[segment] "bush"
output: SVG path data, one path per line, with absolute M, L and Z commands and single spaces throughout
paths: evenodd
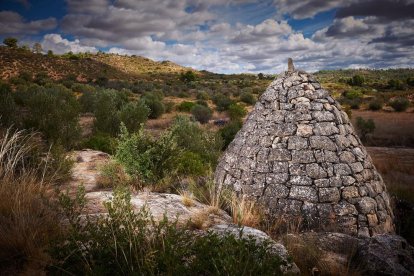
M 156 93 L 146 93 L 142 98 L 143 103 L 150 109 L 150 112 L 148 116 L 151 119 L 155 119 L 160 117 L 165 111 L 165 107 L 161 100 L 163 98 L 159 95 L 154 94 Z
M 390 101 L 389 104 L 395 111 L 400 112 L 405 111 L 409 106 L 409 102 L 406 98 L 398 97 L 400 98 L 396 98 Z
M 11 48 L 17 48 L 18 46 L 17 44 L 18 40 L 16 38 L 12 37 L 8 37 L 3 40 L 3 44 Z
M 239 120 L 243 118 L 246 114 L 247 112 L 244 107 L 241 106 L 237 104 L 233 104 L 231 105 L 230 105 L 227 112 L 231 120 Z
M 359 75 L 355 75 L 350 79 L 348 80 L 348 84 L 354 86 L 362 86 L 365 80 L 363 76 Z
M 213 97 L 213 101 L 216 105 L 217 106 L 217 110 L 221 112 L 222 111 L 226 111 L 229 107 L 230 105 L 234 103 L 231 99 L 226 96 L 225 96 L 221 94 L 218 94 Z
M 231 121 L 225 126 L 221 129 L 220 129 L 219 133 L 221 136 L 224 142 L 223 146 L 223 150 L 227 148 L 227 146 L 231 143 L 242 126 L 242 122 L 240 121 Z
M 95 117 L 96 118 L 94 126 L 95 126 L 96 130 L 105 133 L 107 133 L 113 136 L 117 135 L 119 132 L 120 119 L 119 117 L 118 110 L 120 102 L 116 90 L 105 89 L 96 93 L 96 99 L 94 111 Z
M 112 138 L 109 134 L 97 132 L 86 141 L 84 143 L 83 147 L 101 151 L 105 152 L 109 154 L 113 154 L 115 152 L 116 146 L 116 142 L 115 138 Z
M 375 124 L 373 120 L 371 119 L 365 120 L 361 117 L 357 117 L 356 120 L 356 126 L 358 130 L 362 141 L 366 141 L 367 135 L 371 133 L 375 130 Z
M 206 168 L 204 163 L 201 157 L 197 154 L 190 151 L 186 151 L 181 154 L 177 160 L 177 170 L 180 175 L 191 176 L 199 176 L 203 175 L 206 171 Z
M 67 195 L 61 195 L 60 200 L 63 211 L 69 223 L 69 229 L 61 237 L 60 241 L 51 244 L 51 253 L 56 261 L 50 268 L 52 274 L 59 274 L 63 271 L 76 275 L 88 274 L 93 275 L 109 275 L 121 273 L 127 275 L 278 275 L 282 273 L 280 269 L 281 261 L 268 241 L 258 242 L 253 238 L 243 238 L 241 234 L 228 234 L 220 235 L 209 232 L 203 235 L 183 229 L 178 228 L 176 222 L 169 222 L 166 217 L 159 223 L 155 222 L 146 209 L 135 212 L 131 202 L 131 194 L 124 189 L 116 189 L 112 201 L 104 203 L 108 214 L 93 220 L 80 221 L 79 217 L 85 204 L 84 191 L 79 192 L 77 197 L 74 201 Z
M 96 92 L 94 91 L 84 91 L 79 99 L 79 104 L 80 102 L 82 112 L 94 112 L 94 111 L 96 108 L 95 104 L 96 104 L 97 99 Z
M 382 109 L 383 103 L 378 100 L 374 100 L 370 102 L 369 105 L 369 109 L 373 111 L 377 111 Z
M 253 105 L 254 104 L 256 100 L 255 98 L 251 93 L 247 92 L 243 92 L 240 96 L 240 100 L 245 103 L 251 105 Z
M 181 102 L 177 107 L 177 110 L 181 112 L 191 112 L 192 108 L 196 105 L 194 102 L 184 101 L 185 102 Z
M 361 92 L 357 90 L 352 90 L 345 92 L 345 97 L 350 100 L 357 99 L 361 98 L 363 96 L 362 92 Z
M 193 71 L 189 70 L 184 73 L 181 73 L 180 77 L 181 81 L 186 82 L 184 83 L 189 83 L 195 80 L 196 78 L 196 76 Z
M 41 131 L 50 142 L 59 143 L 67 148 L 71 148 L 79 141 L 80 133 L 80 128 L 78 123 L 80 107 L 78 102 L 72 92 L 63 86 L 61 85 L 50 85 L 46 87 L 38 87 L 34 86 L 29 89 L 28 97 L 25 101 L 25 105 L 29 110 L 30 115 L 26 119 L 26 127 L 33 127 Z
M 16 106 L 10 86 L 6 84 L 0 82 L 0 126 L 7 127 L 13 124 L 16 124 L 17 112 L 17 106 Z
M 392 79 L 388 81 L 388 88 L 398 90 L 403 90 L 403 83 L 399 80 Z
M 210 119 L 212 116 L 212 111 L 210 108 L 203 105 L 196 104 L 191 110 L 192 115 L 193 115 L 196 120 L 203 124 L 208 123 Z
M 120 111 L 120 121 L 124 123 L 128 131 L 132 132 L 136 131 L 140 128 L 143 123 L 145 123 L 149 115 L 150 111 L 150 110 L 145 104 L 140 101 L 141 102 L 130 102 L 124 105 Z
M 101 166 L 99 170 L 99 175 L 97 181 L 98 185 L 103 188 L 113 188 L 123 186 L 132 186 L 133 184 L 132 178 L 126 173 L 122 165 L 111 159 L 109 162 Z
M 196 94 L 198 95 L 196 96 L 197 100 L 202 100 L 206 101 L 209 100 L 210 97 L 208 93 L 204 91 L 202 91 Z

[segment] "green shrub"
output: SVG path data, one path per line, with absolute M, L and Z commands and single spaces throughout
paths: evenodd
M 16 38 L 12 37 L 8 37 L 3 40 L 3 44 L 7 46 L 8 47 L 13 48 L 17 48 L 18 46 L 17 44 L 18 40 Z
M 69 225 L 67 231 L 62 234 L 60 239 L 51 244 L 50 253 L 55 261 L 49 268 L 51 274 L 60 274 L 64 271 L 69 274 L 78 275 L 178 275 L 281 275 L 281 261 L 268 241 L 258 242 L 252 237 L 244 238 L 241 233 L 219 235 L 211 232 L 201 235 L 178 227 L 176 222 L 169 222 L 166 216 L 161 222 L 156 222 L 145 208 L 135 212 L 131 202 L 131 195 L 127 190 L 118 188 L 115 192 L 112 200 L 104 204 L 108 215 L 92 219 L 81 220 L 80 215 L 85 205 L 84 189 L 80 191 L 74 201 L 67 195 L 61 195 L 59 201 Z
M 29 110 L 30 115 L 26 119 L 26 127 L 32 127 L 41 131 L 50 142 L 59 143 L 67 148 L 71 148 L 79 141 L 80 133 L 80 128 L 78 123 L 80 107 L 78 102 L 72 92 L 63 86 L 61 85 L 50 85 L 45 87 L 39 87 L 33 86 L 28 89 L 27 98 L 24 103 Z
M 192 108 L 196 105 L 196 103 L 187 101 L 183 101 L 185 102 L 181 102 L 177 107 L 177 110 L 181 112 L 191 112 Z
M 363 96 L 362 92 L 361 92 L 357 90 L 352 90 L 345 92 L 345 97 L 350 100 L 357 99 L 361 98 Z
M 96 93 L 96 101 L 94 107 L 94 112 L 96 120 L 94 125 L 97 131 L 107 133 L 113 136 L 117 135 L 119 132 L 120 119 L 119 116 L 118 111 L 120 99 L 118 98 L 117 91 L 108 89 L 104 89 Z
M 193 71 L 189 70 L 184 73 L 181 73 L 180 77 L 181 81 L 186 82 L 184 83 L 189 83 L 195 80 L 196 80 L 196 76 Z
M 203 105 L 201 106 L 209 107 L 207 101 L 203 100 L 197 100 L 196 103 L 198 105 Z
M 149 116 L 147 116 L 151 119 L 155 119 L 160 117 L 165 111 L 165 107 L 163 103 L 162 102 L 162 98 L 161 96 L 154 93 L 147 93 L 141 98 L 143 102 L 150 110 Z
M 242 122 L 240 121 L 231 121 L 225 126 L 221 129 L 219 130 L 219 134 L 220 134 L 224 142 L 223 146 L 223 150 L 227 148 L 227 146 L 231 143 L 242 126 Z
M 97 100 L 96 93 L 95 91 L 84 91 L 80 97 L 79 100 L 79 104 L 80 102 L 82 112 L 94 112 L 96 108 L 96 106 L 95 105 Z
M 139 102 L 130 102 L 124 105 L 120 111 L 120 121 L 122 121 L 125 125 L 128 130 L 128 131 L 132 132 L 136 131 L 140 128 L 143 123 L 145 123 L 149 115 L 150 111 L 150 109 L 141 101 Z
M 222 111 L 226 111 L 229 107 L 231 105 L 234 103 L 231 99 L 226 96 L 225 96 L 221 94 L 218 94 L 213 97 L 213 101 L 216 105 L 217 106 L 217 110 L 221 112 Z
M 404 86 L 403 88 L 403 83 L 399 80 L 392 79 L 388 81 L 388 88 L 398 90 L 403 90 Z
M 191 176 L 199 176 L 203 175 L 206 171 L 207 168 L 204 163 L 201 157 L 197 154 L 190 151 L 186 151 L 181 154 L 177 160 L 177 171 L 180 175 Z
M 203 105 L 196 104 L 191 110 L 192 115 L 193 115 L 196 120 L 203 124 L 208 123 L 210 119 L 212 116 L 212 111 L 210 108 Z
M 395 111 L 400 112 L 405 111 L 409 106 L 409 102 L 406 98 L 398 97 L 400 98 L 396 98 L 390 101 L 389 104 Z
M 113 154 L 115 152 L 116 146 L 116 140 L 108 134 L 99 132 L 97 132 L 87 140 L 84 142 L 83 147 L 101 151 L 105 152 L 109 154 Z
M 251 105 L 253 105 L 254 104 L 256 100 L 254 96 L 252 96 L 254 95 L 248 92 L 243 92 L 240 96 L 240 100 L 245 103 Z
M 368 107 L 369 107 L 370 110 L 375 111 L 381 110 L 383 105 L 381 101 L 378 100 L 374 100 L 370 102 Z
M 244 107 L 237 104 L 233 104 L 231 105 L 230 105 L 227 111 L 228 114 L 231 120 L 239 120 L 243 118 L 246 114 L 247 112 Z
M 7 127 L 13 124 L 16 124 L 17 114 L 17 107 L 13 97 L 13 94 L 9 85 L 0 82 L 0 126 Z
M 414 86 L 414 77 L 410 77 L 406 79 L 406 81 L 407 85 L 412 86 Z
M 356 120 L 356 126 L 360 135 L 362 141 L 366 141 L 367 135 L 371 133 L 375 130 L 375 124 L 373 120 L 371 119 L 365 120 L 361 117 L 357 117 Z
M 148 134 L 142 129 L 135 133 L 130 134 L 124 125 L 122 125 L 120 137 L 118 139 L 118 146 L 116 150 L 115 159 L 125 166 L 126 172 L 131 175 L 136 176 L 145 184 L 154 185 L 167 176 L 171 176 L 175 174 L 176 157 L 181 153 L 171 131 L 164 132 L 158 139 L 155 139 Z
M 348 80 L 348 84 L 354 86 L 362 86 L 365 81 L 364 77 L 360 75 L 355 75 L 350 79 Z
M 208 93 L 204 91 L 200 91 L 202 92 L 198 92 L 196 96 L 197 100 L 202 100 L 206 101 L 209 100 L 210 97 Z

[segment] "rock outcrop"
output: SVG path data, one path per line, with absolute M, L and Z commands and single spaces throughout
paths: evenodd
M 373 165 L 371 159 L 354 130 L 347 115 L 341 107 L 317 81 L 315 77 L 305 72 L 294 70 L 293 64 L 289 64 L 289 69 L 272 82 L 256 104 L 243 126 L 220 160 L 215 173 L 215 182 L 221 188 L 228 188 L 251 199 L 259 201 L 265 208 L 269 216 L 275 218 L 282 216 L 301 217 L 310 229 L 327 229 L 362 236 L 371 236 L 376 234 L 393 232 L 393 217 L 388 193 L 381 177 Z

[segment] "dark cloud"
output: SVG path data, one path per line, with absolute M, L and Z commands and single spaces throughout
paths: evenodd
M 414 18 L 414 2 L 409 0 L 370 0 L 366 1 L 360 1 L 352 3 L 348 6 L 340 8 L 335 15 L 340 18 L 351 16 L 373 16 L 378 17 L 384 20 L 401 20 L 410 19 Z
M 16 35 L 21 34 L 36 34 L 42 31 L 49 30 L 56 28 L 57 24 L 57 20 L 54 18 L 50 18 L 39 20 L 28 21 L 24 19 L 21 15 L 15 12 L 9 11 L 0 11 L 0 34 L 12 34 Z

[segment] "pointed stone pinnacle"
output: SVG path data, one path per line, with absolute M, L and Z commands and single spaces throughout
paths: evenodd
M 292 72 L 296 69 L 294 67 L 292 58 L 288 58 L 288 72 Z

